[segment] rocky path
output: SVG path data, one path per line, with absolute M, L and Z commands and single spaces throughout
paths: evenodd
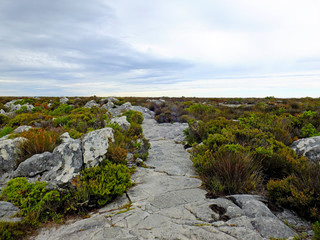
M 248 195 L 234 195 L 227 198 L 205 199 L 206 191 L 200 188 L 201 184 L 195 173 L 187 151 L 178 143 L 183 137 L 183 131 L 187 126 L 183 124 L 158 124 L 152 119 L 145 119 L 143 126 L 145 136 L 150 140 L 151 146 L 147 163 L 148 168 L 138 168 L 132 179 L 136 185 L 115 202 L 92 214 L 90 218 L 71 222 L 65 225 L 49 229 L 42 229 L 37 237 L 32 238 L 39 240 L 50 240 L 67 239 L 71 240 L 82 239 L 90 240 L 97 239 L 188 239 L 251 239 L 255 240 L 273 237 L 290 237 L 295 234 L 292 230 L 280 221 L 266 206 L 259 197 Z

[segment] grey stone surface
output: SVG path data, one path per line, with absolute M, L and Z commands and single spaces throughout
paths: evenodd
M 60 103 L 63 104 L 67 104 L 69 101 L 70 100 L 66 97 L 61 97 L 60 99 Z
M 123 129 L 126 131 L 129 130 L 130 126 L 130 124 L 127 120 L 126 116 L 121 116 L 123 117 L 116 117 L 111 119 L 110 122 L 112 125 L 113 123 L 118 125 Z
M 123 104 L 119 106 L 118 106 L 115 108 L 108 109 L 109 111 L 114 117 L 119 116 L 124 112 L 125 112 L 131 109 L 132 106 L 130 102 L 127 102 Z
M 103 108 L 104 108 L 108 110 L 109 111 L 114 107 L 114 103 L 112 102 L 108 102 L 104 104 L 100 107 Z
M 93 100 L 91 100 L 87 102 L 84 107 L 87 108 L 96 107 L 100 107 L 100 105 L 95 102 L 97 101 Z
M 9 222 L 14 222 L 22 220 L 20 219 L 22 218 L 14 217 L 20 211 L 18 207 L 15 206 L 11 203 L 3 201 L 0 201 L 0 221 Z
M 0 178 L 1 178 L 3 174 L 8 173 L 13 171 L 17 164 L 17 160 L 19 156 L 18 151 L 18 147 L 20 143 L 20 142 L 24 140 L 23 138 L 17 138 L 13 139 L 9 139 L 1 140 L 0 143 Z
M 205 190 L 201 188 L 202 182 L 196 175 L 191 163 L 188 152 L 180 145 L 174 142 L 182 139 L 182 131 L 186 126 L 182 124 L 171 125 L 165 124 L 158 125 L 155 121 L 146 119 L 143 124 L 143 129 L 151 144 L 150 156 L 146 163 L 148 168 L 137 168 L 132 178 L 136 185 L 113 203 L 93 213 L 89 219 L 72 222 L 54 229 L 42 229 L 38 236 L 31 238 L 36 240 L 49 239 L 55 240 L 64 239 L 140 239 L 144 240 L 155 239 L 195 239 L 213 239 L 222 240 L 249 239 L 253 240 L 266 239 L 270 236 L 291 237 L 296 234 L 282 223 L 266 206 L 263 199 L 255 196 L 245 195 L 234 195 L 230 197 L 233 201 L 227 198 L 207 199 Z M 264 225 L 269 223 L 269 227 Z
M 294 142 L 292 144 L 290 147 L 294 150 L 297 154 L 305 156 L 309 161 L 313 163 L 317 163 L 320 162 L 320 136 L 315 136 L 317 137 L 313 137 L 301 139 Z
M 14 171 L 13 176 L 14 177 L 34 177 L 39 175 L 40 173 L 41 175 L 45 172 L 48 171 L 57 164 L 53 161 L 53 157 L 51 152 L 45 152 L 41 154 L 36 154 L 19 164 L 18 168 Z
M 133 106 L 129 109 L 136 111 L 141 112 L 145 120 L 146 119 L 153 119 L 155 115 L 155 113 L 147 108 L 145 107 L 137 106 Z
M 14 133 L 20 133 L 25 132 L 31 129 L 32 127 L 33 126 L 22 125 L 24 126 L 20 126 L 14 130 Z
M 114 141 L 113 136 L 113 132 L 112 128 L 107 127 L 102 129 L 96 130 L 88 133 L 84 135 L 82 142 L 83 157 L 83 161 L 86 167 L 91 167 L 96 166 L 105 158 L 109 145 L 109 141 Z
M 5 114 L 7 113 L 2 109 L 0 109 L 0 114 L 6 115 Z

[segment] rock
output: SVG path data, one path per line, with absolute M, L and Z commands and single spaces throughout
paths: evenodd
M 318 163 L 320 160 L 320 136 L 315 136 L 317 137 L 313 137 L 301 139 L 296 141 L 292 143 L 290 147 L 296 152 L 296 154 L 305 156 L 310 162 L 314 163 Z
M 8 139 L 0 141 L 0 179 L 3 175 L 3 174 L 12 172 L 15 168 L 17 164 L 17 159 L 19 158 L 18 149 L 19 143 L 25 139 L 23 138 L 16 138 L 14 139 Z
M 114 107 L 114 103 L 112 102 L 107 102 L 107 103 L 101 106 L 101 108 L 107 109 L 108 111 Z
M 143 114 L 144 119 L 154 119 L 155 113 L 147 108 L 145 107 L 137 106 L 133 106 L 129 109 L 140 112 Z
M 240 195 L 233 195 L 229 197 L 236 203 L 234 204 L 238 205 L 244 212 L 245 216 L 249 218 L 254 228 L 259 232 L 262 237 L 269 238 L 288 238 L 292 237 L 296 235 L 296 233 L 276 217 L 265 204 L 261 201 L 261 197 L 251 195 L 244 194 Z
M 44 174 L 41 179 L 49 182 L 54 181 L 57 185 L 61 186 L 67 183 L 71 184 L 72 179 L 79 174 L 82 169 L 83 165 L 82 152 L 82 147 L 80 139 L 71 139 L 71 138 L 66 141 L 54 149 L 52 156 L 53 161 L 56 165 L 51 168 L 50 171 Z
M 22 105 L 20 104 L 16 104 L 14 103 L 23 99 L 19 99 L 17 100 L 13 100 L 9 102 L 7 102 L 4 106 L 9 109 L 10 109 L 11 112 L 14 112 L 21 109 L 22 107 L 26 107 L 27 111 L 31 111 L 34 107 L 32 104 L 28 104 L 28 103 Z
M 86 103 L 84 107 L 86 108 L 99 107 L 100 105 L 95 102 L 97 101 L 93 100 L 90 100 L 90 101 Z
M 39 176 L 46 172 L 51 170 L 53 167 L 57 165 L 57 163 L 53 158 L 53 154 L 49 152 L 45 152 L 40 154 L 36 154 L 29 158 L 19 164 L 18 168 L 14 171 L 13 176 L 16 177 L 26 177 L 30 178 Z
M 14 206 L 12 203 L 3 201 L 0 201 L 0 223 L 1 221 L 6 222 L 15 222 L 23 220 L 20 218 L 14 217 L 14 215 L 16 215 L 20 211 L 18 207 Z
M 22 125 L 24 126 L 20 126 L 14 130 L 14 133 L 20 133 L 25 132 L 32 128 L 32 126 Z
M 116 98 L 112 97 L 108 97 L 108 98 L 101 99 L 100 102 L 102 104 L 109 102 L 113 102 L 112 103 L 120 101 Z
M 165 103 L 166 101 L 163 99 L 148 99 L 147 102 L 152 102 L 156 104 L 157 105 L 161 105 Z
M 123 104 L 122 105 L 117 107 L 118 108 L 113 108 L 109 110 L 112 115 L 113 116 L 117 116 L 121 115 L 122 112 L 126 112 L 126 111 L 130 110 L 130 109 L 132 106 L 130 102 L 127 102 Z
M 69 134 L 70 133 L 66 132 L 60 135 L 60 139 L 61 139 L 63 143 L 69 142 L 71 139 L 72 141 L 72 139 Z
M 0 109 L 0 114 L 5 115 L 7 113 L 2 109 Z
M 60 103 L 63 104 L 67 104 L 69 101 L 70 100 L 66 97 L 61 97 L 60 99 Z
M 113 129 L 108 127 L 106 128 L 105 128 L 90 132 L 84 135 L 82 142 L 83 156 L 83 160 L 86 167 L 91 167 L 96 166 L 103 160 L 104 160 L 107 150 L 109 146 L 109 141 L 114 141 L 113 136 Z
M 71 182 L 74 177 L 79 174 L 81 170 L 83 165 L 82 154 L 82 147 L 80 139 L 75 140 L 71 138 L 65 141 L 54 149 L 53 153 L 47 152 L 40 154 L 36 154 L 22 162 L 14 172 L 13 175 L 15 177 L 21 177 L 34 178 L 38 179 L 39 178 L 43 181 L 51 182 L 56 185 L 61 186 Z
M 123 117 L 116 117 L 111 119 L 110 123 L 113 124 L 115 123 L 116 124 L 120 126 L 120 127 L 126 131 L 129 130 L 130 126 L 130 124 L 127 120 L 126 116 L 121 116 Z

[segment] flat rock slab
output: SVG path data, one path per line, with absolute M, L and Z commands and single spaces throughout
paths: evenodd
M 145 119 L 143 126 L 145 136 L 150 140 L 151 148 L 149 152 L 149 158 L 146 162 L 148 168 L 138 168 L 132 178 L 136 185 L 116 201 L 92 214 L 90 218 L 76 221 L 56 228 L 40 230 L 39 235 L 32 238 L 37 240 L 80 239 L 92 240 L 109 239 L 137 240 L 146 239 L 179 239 L 184 240 L 212 239 L 223 240 L 250 239 L 254 240 L 286 237 L 292 237 L 295 233 L 285 225 L 268 209 L 264 203 L 254 196 L 250 195 L 235 195 L 228 198 L 207 199 L 205 190 L 201 188 L 202 181 L 196 175 L 187 151 L 178 142 L 183 141 L 183 130 L 188 126 L 184 124 L 158 124 L 152 119 Z

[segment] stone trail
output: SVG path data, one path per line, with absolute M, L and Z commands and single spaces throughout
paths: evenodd
M 144 239 L 179 239 L 183 240 L 196 239 L 217 239 L 221 240 L 248 239 L 256 240 L 274 237 L 291 237 L 296 234 L 274 215 L 263 202 L 264 200 L 257 196 L 247 195 L 233 195 L 228 198 L 209 199 L 205 197 L 206 191 L 201 188 L 201 182 L 194 171 L 189 155 L 182 145 L 177 143 L 183 139 L 183 131 L 188 125 L 179 123 L 169 124 L 158 124 L 152 119 L 145 119 L 143 126 L 145 137 L 150 140 L 151 147 L 147 164 L 148 168 L 138 168 L 132 178 L 136 185 L 114 202 L 94 213 L 87 219 L 75 220 L 64 225 L 48 229 L 40 229 L 38 236 L 31 238 L 38 240 L 52 240 L 67 239 L 71 240 L 84 239 L 88 240 L 101 239 L 121 239 L 125 240 Z

